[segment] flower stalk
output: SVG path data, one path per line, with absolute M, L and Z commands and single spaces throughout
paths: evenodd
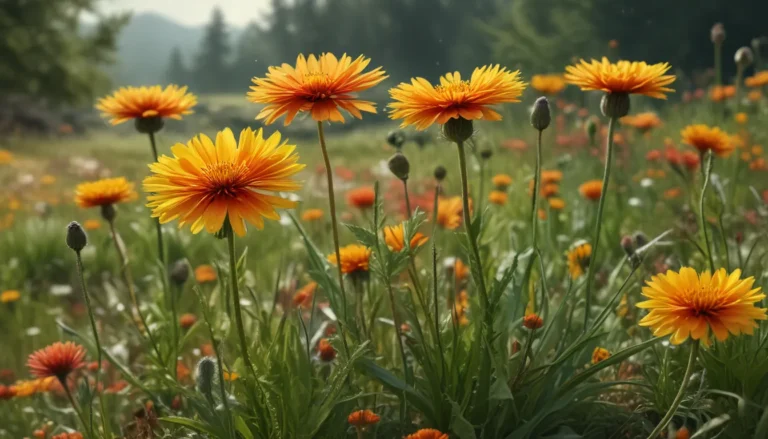
M 693 343 L 684 376 L 679 390 L 668 411 L 653 431 L 648 437 L 648 439 L 653 439 L 658 438 L 660 434 L 668 425 L 681 403 L 691 376 L 698 353 L 700 344 L 698 340 Z
M 704 180 L 701 194 L 699 207 L 700 209 L 700 223 L 704 240 L 705 247 L 711 273 L 715 273 L 715 267 L 709 237 L 707 219 L 706 221 L 705 209 L 706 193 L 709 183 L 711 173 L 713 166 L 713 153 L 710 149 L 706 154 L 706 166 L 702 168 L 704 175 Z

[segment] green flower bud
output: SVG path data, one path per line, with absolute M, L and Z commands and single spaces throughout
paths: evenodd
M 400 180 L 405 181 L 408 179 L 410 169 L 410 165 L 408 160 L 402 153 L 398 152 L 388 160 L 388 166 L 391 172 Z
M 447 171 L 445 167 L 441 165 L 439 165 L 435 168 L 434 172 L 434 176 L 437 181 L 440 182 L 446 177 L 447 173 Z
M 487 160 L 491 158 L 493 154 L 493 151 L 490 149 L 485 148 L 487 149 L 483 149 L 480 153 L 482 159 Z
M 400 130 L 393 130 L 388 133 L 387 138 L 387 143 L 399 150 L 405 142 L 406 138 L 404 133 Z
M 186 260 L 183 259 L 175 261 L 170 270 L 170 278 L 175 284 L 180 286 L 184 284 L 187 280 L 190 273 L 189 266 Z
M 550 125 L 551 119 L 551 113 L 549 103 L 546 97 L 539 97 L 535 102 L 531 115 L 531 125 L 539 131 L 542 131 Z
M 84 230 L 78 222 L 74 221 L 69 223 L 67 228 L 66 243 L 68 247 L 77 252 L 80 252 L 87 244 L 87 236 Z
M 217 363 L 212 357 L 205 357 L 198 362 L 197 369 L 197 376 L 196 378 L 198 391 L 208 398 L 212 397 L 213 386 L 214 384 L 217 372 Z

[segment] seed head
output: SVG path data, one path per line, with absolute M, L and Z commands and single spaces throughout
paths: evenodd
M 216 361 L 210 357 L 205 357 L 200 360 L 197 366 L 197 388 L 203 395 L 208 396 L 212 394 L 217 368 Z
M 737 50 L 734 56 L 734 60 L 737 65 L 742 69 L 748 67 L 752 64 L 754 60 L 754 56 L 752 51 L 749 47 L 743 46 Z

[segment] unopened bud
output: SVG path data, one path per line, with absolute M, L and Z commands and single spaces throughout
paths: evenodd
M 474 133 L 473 122 L 462 117 L 449 119 L 443 126 L 442 130 L 445 137 L 455 143 L 462 143 L 469 139 Z
M 542 131 L 548 127 L 551 121 L 551 113 L 549 103 L 546 97 L 540 97 L 535 101 L 531 115 L 531 125 L 539 131 Z
M 170 270 L 170 278 L 175 284 L 180 286 L 184 284 L 187 280 L 189 276 L 190 272 L 189 267 L 186 261 L 182 259 L 175 261 Z
M 726 35 L 724 27 L 722 23 L 715 23 L 711 29 L 711 41 L 717 45 L 721 45 L 725 39 Z
M 749 66 L 753 63 L 754 59 L 753 52 L 749 47 L 743 46 L 737 50 L 734 56 L 734 60 L 737 65 L 738 66 L 743 69 Z
M 388 133 L 387 138 L 387 143 L 399 150 L 405 142 L 406 138 L 404 133 L 400 130 L 393 130 Z
M 434 170 L 434 176 L 437 181 L 440 182 L 444 180 L 447 174 L 447 171 L 445 167 L 441 165 L 438 165 Z
M 74 221 L 69 223 L 67 229 L 66 242 L 67 246 L 76 252 L 80 252 L 87 244 L 87 236 L 84 230 L 78 222 Z
M 212 396 L 213 387 L 217 370 L 217 365 L 215 360 L 210 357 L 205 357 L 198 362 L 197 369 L 197 387 L 198 391 L 207 397 Z
M 634 242 L 631 236 L 626 235 L 622 237 L 621 242 L 621 246 L 627 256 L 631 257 L 635 254 L 634 243 Z
M 629 113 L 630 105 L 630 99 L 628 93 L 605 93 L 602 98 L 600 107 L 603 115 L 610 118 L 617 119 L 625 116 Z
M 164 124 L 163 118 L 159 116 L 152 116 L 154 117 L 139 118 L 135 119 L 135 126 L 136 130 L 140 133 L 145 134 L 155 133 L 159 131 L 163 128 Z
M 597 124 L 594 119 L 595 118 L 588 118 L 585 125 L 585 130 L 589 138 L 591 144 L 595 144 L 595 138 L 597 131 Z
M 643 232 L 637 231 L 634 235 L 635 245 L 636 243 L 637 248 L 641 248 L 648 244 L 648 242 L 649 242 L 647 237 Z
M 400 152 L 396 152 L 388 161 L 388 166 L 390 171 L 399 179 L 403 181 L 407 180 L 409 176 L 410 166 L 408 159 Z
M 480 153 L 482 159 L 487 160 L 491 158 L 493 154 L 493 151 L 490 149 L 483 149 Z
M 111 223 L 116 217 L 116 211 L 113 204 L 105 204 L 101 206 L 101 214 L 103 219 Z

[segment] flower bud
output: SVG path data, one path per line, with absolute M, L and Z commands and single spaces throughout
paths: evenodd
M 407 180 L 409 176 L 410 166 L 408 159 L 400 152 L 396 152 L 388 161 L 388 166 L 390 171 L 399 179 L 403 181 Z
M 462 117 L 449 119 L 442 127 L 444 136 L 449 140 L 455 143 L 462 143 L 468 140 L 474 133 L 473 122 Z
M 487 149 L 483 149 L 480 153 L 482 159 L 487 160 L 491 158 L 493 154 L 493 152 L 491 149 L 485 148 Z
M 533 330 L 540 329 L 543 325 L 543 319 L 536 314 L 529 314 L 524 317 L 523 322 L 523 326 L 528 329 Z
M 182 259 L 175 261 L 170 270 L 170 278 L 173 282 L 175 284 L 179 286 L 183 285 L 187 280 L 189 276 L 190 272 L 189 267 L 186 260 Z
M 721 45 L 725 39 L 726 35 L 724 27 L 722 23 L 715 23 L 711 29 L 711 41 L 717 45 Z
M 101 214 L 103 219 L 110 223 L 115 220 L 116 215 L 116 211 L 113 204 L 103 204 L 105 205 L 101 205 Z
M 749 47 L 743 46 L 737 50 L 734 56 L 734 60 L 737 65 L 738 66 L 743 69 L 749 66 L 753 63 L 754 59 L 753 52 Z
M 87 236 L 84 230 L 78 222 L 74 221 L 70 222 L 67 228 L 66 243 L 68 247 L 77 252 L 80 252 L 87 244 Z
M 402 130 L 393 130 L 388 133 L 387 138 L 387 143 L 392 146 L 399 150 L 402 147 L 406 140 L 405 135 Z
M 595 138 L 597 131 L 597 124 L 592 116 L 591 118 L 587 119 L 585 126 L 585 129 L 588 136 L 591 144 L 595 144 Z
M 648 239 L 646 235 L 642 232 L 641 231 L 637 231 L 634 235 L 635 245 L 636 243 L 637 248 L 641 248 L 648 244 Z
M 443 181 L 447 175 L 447 171 L 445 167 L 441 165 L 438 165 L 434 170 L 434 178 L 439 182 Z
M 634 241 L 631 236 L 626 235 L 624 236 L 623 236 L 620 243 L 622 248 L 628 257 L 634 256 L 635 252 L 634 245 Z
M 603 95 L 600 106 L 602 114 L 607 117 L 617 119 L 625 116 L 628 114 L 630 107 L 630 99 L 628 93 L 607 93 Z
M 135 119 L 135 126 L 136 130 L 140 133 L 145 134 L 155 133 L 159 131 L 163 128 L 164 124 L 163 118 L 159 116 L 151 116 L 153 117 L 142 118 L 144 117 Z
M 551 113 L 549 103 L 546 97 L 540 97 L 535 101 L 531 115 L 531 125 L 539 131 L 542 131 L 548 127 L 551 121 Z
M 197 390 L 208 398 L 212 395 L 213 387 L 217 370 L 217 365 L 215 360 L 210 357 L 205 357 L 200 360 L 197 366 Z

